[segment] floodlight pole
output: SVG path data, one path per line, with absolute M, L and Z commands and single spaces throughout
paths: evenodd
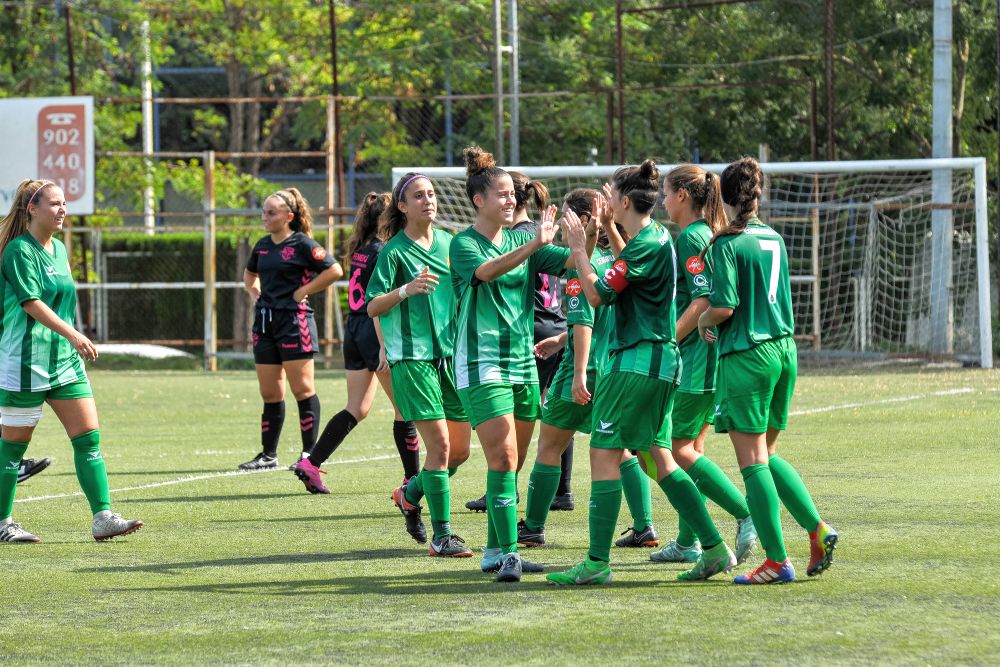
M 519 104 L 520 88 L 519 65 L 519 36 L 517 0 L 508 0 L 508 20 L 510 24 L 510 43 L 508 48 L 511 54 L 510 74 L 511 104 L 510 150 L 510 165 L 520 165 L 519 126 Z
M 147 156 L 144 161 L 146 176 L 143 199 L 144 223 L 146 234 L 151 235 L 155 234 L 155 218 L 154 213 L 155 203 L 153 182 L 153 164 L 152 160 L 153 148 L 152 72 L 151 44 L 149 20 L 142 22 L 141 30 L 143 51 L 142 74 L 142 129 L 143 153 Z

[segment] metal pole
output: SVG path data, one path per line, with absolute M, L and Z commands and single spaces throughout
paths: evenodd
M 336 198 L 337 206 L 343 206 L 344 180 L 342 154 L 342 144 L 340 114 L 339 65 L 338 58 L 336 10 L 334 0 L 328 2 L 331 44 L 332 88 L 333 100 L 334 126 L 334 134 L 332 135 L 334 152 L 334 168 L 337 183 Z
M 616 45 L 615 49 L 616 57 L 616 83 L 618 122 L 618 157 L 621 164 L 626 163 L 625 154 L 624 101 L 623 44 L 623 13 L 622 0 L 616 0 Z
M 335 194 L 337 187 L 335 164 L 336 158 L 335 140 L 336 130 L 335 98 L 330 96 L 327 103 L 327 172 L 326 205 L 329 212 L 327 218 L 327 226 L 326 249 L 330 257 L 334 256 L 335 219 L 332 211 L 334 206 Z M 335 304 L 335 290 L 331 286 L 326 288 L 324 302 L 324 318 L 323 337 L 328 341 L 333 338 L 334 317 L 339 314 L 339 304 Z M 323 347 L 324 359 L 324 366 L 330 368 L 332 364 L 333 345 L 329 341 Z
M 997 0 L 996 7 L 996 21 L 995 25 L 996 47 L 996 57 L 997 95 L 996 102 L 997 136 L 996 202 L 997 210 L 995 220 L 995 225 L 1000 226 L 1000 0 Z M 995 264 L 998 272 L 1000 272 L 1000 233 L 998 236 Z
M 519 66 L 519 34 L 517 4 L 517 0 L 508 0 L 508 18 L 511 28 L 510 42 L 511 62 L 510 68 L 511 110 L 510 144 L 511 148 L 510 165 L 520 165 L 519 126 L 519 103 L 520 89 Z
M 495 104 L 495 139 L 496 143 L 495 156 L 498 165 L 505 164 L 504 154 L 503 91 L 502 77 L 501 10 L 501 0 L 494 0 L 493 4 L 494 12 L 494 61 L 493 65 Z
M 77 93 L 75 65 L 75 61 L 72 36 L 71 7 L 71 2 L 66 2 L 64 7 L 65 11 L 65 27 L 67 50 L 69 73 L 70 92 L 74 97 Z
M 216 225 L 215 202 L 215 151 L 205 151 L 203 159 L 204 175 L 204 196 L 203 200 L 204 224 L 203 256 L 204 294 L 204 366 L 207 371 L 217 371 L 217 314 L 216 291 Z
M 993 368 L 993 347 L 992 336 L 990 279 L 988 241 L 987 196 L 987 172 L 985 159 L 981 158 L 975 169 L 976 244 L 977 260 L 977 273 L 979 292 L 980 356 L 981 367 L 985 369 Z
M 826 160 L 835 160 L 836 151 L 835 146 L 834 115 L 835 94 L 834 79 L 834 60 L 833 53 L 835 21 L 834 0 L 825 0 L 825 84 L 826 106 Z
M 143 198 L 144 226 L 147 234 L 152 236 L 155 232 L 155 221 L 154 212 L 155 206 L 153 180 L 154 176 L 152 159 L 153 149 L 152 67 L 150 38 L 148 21 L 143 21 L 141 30 L 143 49 L 142 78 L 142 88 L 143 152 L 147 156 L 144 160 L 146 179 Z
M 951 209 L 946 207 L 952 203 L 952 169 L 937 169 L 932 172 L 932 218 L 930 301 L 930 350 L 932 354 L 951 354 L 953 350 L 952 275 L 953 222 Z M 934 0 L 933 109 L 933 158 L 953 158 L 952 31 L 952 0 Z

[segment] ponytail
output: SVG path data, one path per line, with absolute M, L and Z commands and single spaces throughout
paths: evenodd
M 728 222 L 723 208 L 719 179 L 716 175 L 695 164 L 683 164 L 671 170 L 665 178 L 672 191 L 677 192 L 683 189 L 691 198 L 694 210 L 702 212 L 712 232 L 716 233 L 726 227 Z
M 702 254 L 720 237 L 742 233 L 751 219 L 757 214 L 764 181 L 763 172 L 758 161 L 751 157 L 746 156 L 726 167 L 720 178 L 720 191 L 723 202 L 733 208 L 736 214 L 728 226 L 717 231 Z
M 378 239 L 380 235 L 379 222 L 381 216 L 391 199 L 391 193 L 381 193 L 369 192 L 365 196 L 356 214 L 351 235 L 345 242 L 343 248 L 343 262 L 349 267 L 352 256 L 358 248 L 369 244 Z
M 515 196 L 515 210 L 518 211 L 525 209 L 530 199 L 534 201 L 535 207 L 540 211 L 544 210 L 549 204 L 549 193 L 547 187 L 543 184 L 539 182 L 531 180 L 525 173 L 513 171 L 509 173 L 513 181 Z
M 267 198 L 275 198 L 282 203 L 293 216 L 289 226 L 293 232 L 301 232 L 307 236 L 312 237 L 312 217 L 309 205 L 300 191 L 294 187 L 290 187 L 273 193 Z

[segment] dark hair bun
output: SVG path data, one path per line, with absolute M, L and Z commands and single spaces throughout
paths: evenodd
M 646 158 L 641 164 L 639 170 L 639 174 L 641 178 L 654 181 L 659 179 L 659 173 L 655 161 Z
M 486 152 L 479 146 L 466 147 L 463 151 L 463 158 L 468 175 L 472 175 L 485 170 L 496 168 L 496 162 L 492 154 Z

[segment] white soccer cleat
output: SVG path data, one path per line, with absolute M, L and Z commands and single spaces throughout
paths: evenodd
M 13 521 L 0 526 L 0 542 L 19 543 L 36 543 L 41 541 L 38 537 L 24 530 L 20 524 Z
M 137 530 L 145 524 L 140 520 L 125 520 L 118 514 L 105 510 L 94 515 L 92 531 L 95 540 L 100 541 L 108 540 L 112 538 L 129 534 Z

